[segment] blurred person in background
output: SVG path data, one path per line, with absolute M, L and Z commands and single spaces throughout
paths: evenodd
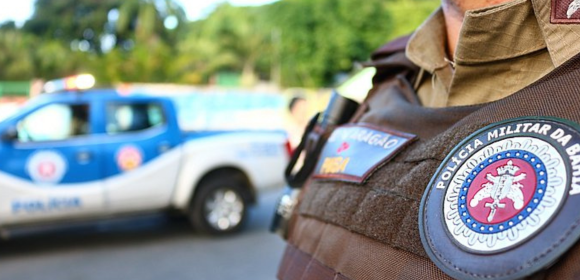
M 308 104 L 305 98 L 298 96 L 294 96 L 290 101 L 288 106 L 290 118 L 287 130 L 289 135 L 290 141 L 292 148 L 296 148 L 300 142 L 304 131 L 308 123 L 310 115 L 309 116 Z
M 579 203 L 580 149 L 580 50 L 580 5 L 577 0 L 442 0 L 441 6 L 413 35 L 390 42 L 375 52 L 369 65 L 377 69 L 372 89 L 351 120 L 351 125 L 324 132 L 328 139 L 318 158 L 318 164 L 304 187 L 290 222 L 287 248 L 278 271 L 278 279 L 318 279 L 576 279 L 580 278 L 579 212 L 575 206 Z

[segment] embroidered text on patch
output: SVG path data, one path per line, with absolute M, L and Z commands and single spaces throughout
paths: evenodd
M 329 138 L 322 151 L 319 162 L 314 172 L 314 179 L 330 179 L 361 183 L 369 177 L 376 168 L 394 156 L 413 140 L 416 136 L 409 134 L 380 128 L 364 124 L 362 125 L 350 125 L 339 127 L 335 130 Z

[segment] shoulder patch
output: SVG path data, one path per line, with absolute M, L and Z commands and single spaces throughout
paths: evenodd
M 313 179 L 331 179 L 359 183 L 364 182 L 376 169 L 384 164 L 401 151 L 417 137 L 414 135 L 364 124 L 347 125 L 336 128 L 327 141 L 321 153 L 319 161 L 315 169 Z
M 422 243 L 428 254 L 438 267 L 451 276 L 460 279 L 509 279 L 525 277 L 549 266 L 573 245 L 580 236 L 580 213 L 577 206 L 580 202 L 580 127 L 566 120 L 544 117 L 530 117 L 493 124 L 473 134 L 458 145 L 444 161 L 431 181 L 422 199 L 419 220 Z
M 580 24 L 580 0 L 552 0 L 551 7 L 551 23 L 560 24 Z

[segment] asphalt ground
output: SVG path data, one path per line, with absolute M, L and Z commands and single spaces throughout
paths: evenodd
M 0 242 L 0 280 L 7 279 L 13 280 L 56 279 L 60 280 L 123 279 L 158 279 L 177 280 L 181 279 L 210 280 L 268 280 L 275 279 L 276 270 L 285 246 L 281 238 L 267 231 L 280 190 L 270 190 L 260 194 L 258 204 L 250 210 L 249 222 L 244 231 L 234 236 L 220 237 L 211 237 L 194 232 L 185 218 L 170 218 L 160 215 L 152 215 L 120 221 L 106 222 L 75 228 L 26 232 L 6 241 Z

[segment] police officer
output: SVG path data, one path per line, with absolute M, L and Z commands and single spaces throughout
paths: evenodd
M 309 180 L 304 186 L 289 223 L 288 242 L 278 273 L 279 279 L 546 279 L 580 279 L 580 266 L 576 264 L 580 256 L 580 210 L 580 103 L 580 0 L 442 0 L 442 5 L 411 37 L 398 39 L 374 52 L 370 66 L 377 68 L 373 89 L 347 124 L 326 132 L 325 142 Z

